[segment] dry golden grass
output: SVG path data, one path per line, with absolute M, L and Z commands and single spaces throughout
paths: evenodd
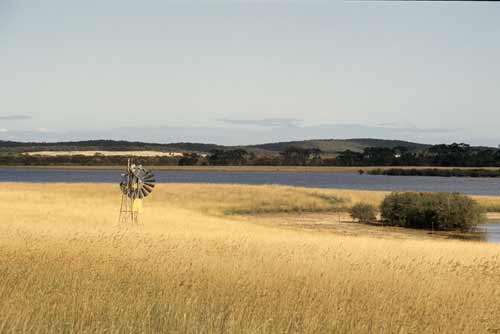
M 146 202 L 142 228 L 125 229 L 116 227 L 119 199 L 118 186 L 83 184 L 2 184 L 0 207 L 0 333 L 289 333 L 500 333 L 500 247 L 476 242 L 420 240 L 391 240 L 294 231 L 249 223 L 223 213 L 233 210 L 257 212 L 260 206 L 266 207 L 265 212 L 286 208 L 292 211 L 307 209 L 330 209 L 335 206 L 331 200 L 343 192 L 273 187 L 186 185 L 160 185 Z M 353 200 L 365 200 L 360 192 L 353 192 Z
M 176 184 L 157 188 L 152 202 L 168 200 L 170 205 L 213 215 L 242 214 L 285 213 L 336 211 L 350 205 L 348 197 L 340 197 L 344 193 L 318 189 L 310 189 L 282 186 L 255 186 L 194 184 Z

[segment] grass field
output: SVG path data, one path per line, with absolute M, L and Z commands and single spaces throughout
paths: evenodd
M 500 246 L 476 242 L 379 238 L 367 236 L 347 236 L 285 228 L 265 222 L 268 215 L 285 214 L 291 217 L 306 213 L 327 215 L 358 201 L 379 202 L 384 193 L 305 189 L 273 186 L 183 185 L 178 184 L 160 185 L 145 202 L 141 228 L 121 228 L 117 226 L 120 195 L 118 186 L 90 184 L 3 184 L 0 194 L 0 333 L 377 333 L 500 333 Z M 497 198 L 479 198 L 486 203 L 497 205 Z

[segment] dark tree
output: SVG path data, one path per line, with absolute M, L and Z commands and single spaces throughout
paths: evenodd
M 338 155 L 336 159 L 336 164 L 342 166 L 358 166 L 363 165 L 363 154 L 349 150 L 347 150 Z
M 201 155 L 194 153 L 184 153 L 182 157 L 180 158 L 178 163 L 180 166 L 197 165 L 197 164 L 200 160 L 202 157 Z
M 245 165 L 247 161 L 248 153 L 246 150 L 241 149 L 227 150 L 215 149 L 210 151 L 210 154 L 208 158 L 209 165 Z
M 279 153 L 282 157 L 284 165 L 298 165 L 302 166 L 311 165 L 317 165 L 321 164 L 321 150 L 316 148 L 308 149 L 293 146 L 291 146 Z

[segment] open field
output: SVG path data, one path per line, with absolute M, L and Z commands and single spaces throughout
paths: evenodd
M 113 156 L 121 156 L 142 157 L 147 157 L 162 156 L 170 157 L 181 156 L 184 154 L 181 152 L 173 152 L 151 151 L 100 151 L 94 150 L 88 151 L 39 151 L 29 152 L 23 153 L 29 155 L 54 156 L 62 156 L 75 155 L 92 156 L 96 155 Z
M 283 227 L 274 221 L 281 215 L 298 218 L 302 215 L 335 215 L 339 209 L 360 201 L 379 203 L 384 193 L 340 190 L 324 190 L 271 186 L 162 184 L 145 201 L 141 228 L 117 227 L 120 194 L 117 186 L 104 184 L 25 184 L 3 183 L 0 194 L 0 333 L 88 333 L 101 332 L 124 333 L 493 333 L 500 333 L 500 246 L 483 243 L 433 239 L 376 237 L 369 234 L 346 235 Z M 498 198 L 480 196 L 480 200 L 495 206 L 500 202 Z
M 344 211 L 354 204 L 363 202 L 379 206 L 386 195 L 390 193 L 386 191 L 375 191 L 340 189 L 320 189 L 270 185 L 269 186 L 216 185 L 204 184 L 169 184 L 161 187 L 157 192 L 161 192 L 161 196 L 169 198 L 170 204 L 189 209 L 195 209 L 201 212 L 220 215 L 241 213 L 246 214 L 284 213 L 331 212 Z M 500 196 L 472 196 L 483 208 L 493 212 L 500 212 Z

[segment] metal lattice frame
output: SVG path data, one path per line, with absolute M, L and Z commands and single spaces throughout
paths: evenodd
M 119 220 L 119 225 L 138 225 L 138 211 L 134 206 L 135 201 L 140 201 L 151 193 L 155 184 L 155 179 L 153 173 L 139 165 L 134 165 L 129 158 L 127 165 L 127 169 L 126 173 L 122 174 L 122 179 L 120 183 L 120 187 L 122 192 Z

